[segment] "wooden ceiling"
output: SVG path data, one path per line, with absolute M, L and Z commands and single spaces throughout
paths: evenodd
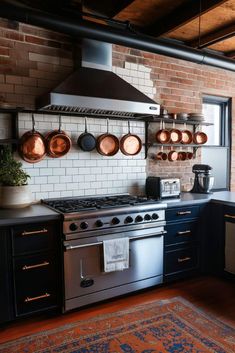
M 138 32 L 150 35 L 156 38 L 167 38 L 170 40 L 176 40 L 194 48 L 214 50 L 224 55 L 235 59 L 235 0 L 53 0 L 49 1 L 37 0 L 33 1 L 29 0 L 24 0 L 20 2 L 48 11 L 51 11 L 68 16 L 75 17 L 81 16 L 81 11 L 86 13 L 83 17 L 92 21 L 100 22 L 111 25 L 116 24 L 106 20 L 109 19 L 114 19 L 117 24 L 121 21 L 130 23 L 131 27 Z M 106 19 L 102 21 L 102 17 Z

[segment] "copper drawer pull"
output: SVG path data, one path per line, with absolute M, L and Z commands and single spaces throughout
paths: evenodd
M 235 216 L 226 214 L 225 213 L 224 217 L 227 218 L 235 219 Z
M 21 235 L 24 236 L 28 236 L 40 233 L 47 233 L 48 231 L 47 229 L 43 228 L 42 230 L 30 231 L 32 232 L 23 231 Z
M 44 294 L 39 296 L 33 297 L 29 297 L 25 298 L 24 302 L 26 303 L 38 300 L 49 297 L 52 295 L 48 293 L 46 293 Z
M 191 260 L 191 257 L 186 257 L 182 258 L 178 258 L 178 263 L 180 263 Z
M 177 212 L 177 215 L 181 216 L 182 215 L 187 215 L 193 213 L 190 211 L 181 211 Z
M 188 230 L 184 231 L 179 231 L 178 230 L 177 235 L 181 236 L 182 235 L 191 235 L 191 230 Z
M 43 261 L 45 262 L 33 265 L 28 265 L 30 266 L 24 265 L 22 268 L 22 270 L 29 270 L 41 267 L 48 266 L 50 263 L 47 261 Z

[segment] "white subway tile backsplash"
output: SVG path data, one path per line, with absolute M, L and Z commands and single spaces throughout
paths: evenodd
M 75 182 L 84 182 L 86 177 L 86 175 L 73 175 L 72 177 L 72 181 Z
M 59 198 L 61 196 L 60 193 L 61 192 L 55 191 L 51 192 L 48 193 L 48 198 Z
M 143 192 L 145 183 L 146 173 L 146 161 L 144 158 L 144 146 L 138 155 L 132 157 L 123 155 L 120 151 L 114 156 L 110 157 L 102 156 L 95 150 L 91 152 L 85 152 L 80 149 L 77 144 L 77 137 L 85 131 L 84 117 L 79 117 L 66 115 L 62 115 L 62 128 L 72 139 L 73 144 L 71 149 L 67 155 L 61 158 L 54 159 L 47 156 L 37 164 L 30 164 L 24 161 L 16 154 L 16 158 L 22 162 L 24 168 L 31 177 L 30 185 L 35 199 L 77 196 L 120 193 L 131 192 Z M 156 94 L 156 90 L 153 86 L 153 82 L 150 76 L 151 69 L 141 64 L 130 63 L 126 62 L 124 68 L 114 67 L 113 70 L 124 79 L 130 82 L 138 89 L 150 95 Z M 59 119 L 58 115 L 53 115 L 45 114 L 35 114 L 36 129 L 44 135 L 49 131 L 59 128 Z M 96 137 L 107 132 L 107 124 L 106 119 L 88 118 L 88 131 L 94 134 Z M 126 118 L 125 120 L 109 120 L 109 131 L 115 134 L 119 139 L 124 135 L 128 133 L 128 126 Z M 31 113 L 19 113 L 19 129 L 20 135 L 27 131 L 32 129 Z M 144 122 L 138 121 L 131 121 L 131 132 L 138 135 L 144 144 L 145 135 Z M 0 136 L 7 136 L 8 137 L 10 130 L 8 117 L 1 119 L 0 130 Z
M 65 175 L 66 173 L 66 169 L 64 168 L 54 168 L 53 171 L 53 175 L 57 176 L 61 175 Z M 69 168 L 67 169 L 71 169 L 73 168 Z
M 41 185 L 41 192 L 46 192 L 47 190 L 47 192 L 55 190 L 54 189 L 54 185 L 52 184 L 46 184 L 44 185 L 45 184 Z
M 73 192 L 71 191 L 64 191 L 60 193 L 60 197 L 72 197 L 73 196 Z
M 55 184 L 60 182 L 60 180 L 59 176 L 51 176 L 47 177 L 47 179 L 48 183 Z
M 66 186 L 67 190 L 78 190 L 79 186 L 78 183 L 67 183 Z
M 61 184 L 66 183 L 71 183 L 73 181 L 73 177 L 71 176 L 60 176 L 60 183 L 63 183 Z
M 73 167 L 73 161 L 71 160 L 63 159 L 65 160 L 61 160 L 60 165 L 60 166 L 65 168 L 72 167 Z
M 48 176 L 51 175 L 49 176 L 53 175 L 53 169 L 51 168 L 40 168 L 40 176 Z
M 35 183 L 36 184 L 47 184 L 48 180 L 46 176 L 41 176 L 43 177 L 34 177 Z
M 61 165 L 61 160 L 59 159 L 50 159 L 49 161 L 48 159 L 47 165 L 48 163 L 48 168 L 53 168 L 60 167 Z

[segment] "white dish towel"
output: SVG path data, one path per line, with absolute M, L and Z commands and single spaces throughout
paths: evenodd
M 119 271 L 130 268 L 129 267 L 129 238 L 116 238 L 118 239 L 107 240 L 103 241 L 104 266 L 104 272 L 108 272 Z
M 235 224 L 230 222 L 226 222 L 225 239 L 225 271 L 226 271 L 232 274 L 235 274 Z

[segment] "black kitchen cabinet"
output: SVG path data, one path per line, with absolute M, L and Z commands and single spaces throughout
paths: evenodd
M 189 205 L 191 206 L 175 207 L 169 207 L 166 211 L 166 228 L 167 234 L 165 235 L 164 248 L 164 281 L 167 282 L 178 279 L 187 277 L 197 273 L 200 271 L 201 263 L 201 231 L 203 222 L 201 217 L 203 206 L 199 205 Z
M 207 267 L 212 274 L 224 277 L 231 279 L 235 279 L 235 238 L 235 207 L 214 203 L 212 203 L 210 209 L 212 217 L 208 217 L 208 235 L 207 242 L 205 246 L 208 256 L 208 263 Z
M 0 323 L 7 322 L 13 318 L 12 305 L 12 295 L 11 276 L 12 270 L 11 272 L 10 249 L 10 231 L 4 228 L 0 228 L 0 245 L 1 243 L 0 250 Z
M 19 317 L 41 311 L 53 309 L 59 307 L 61 290 L 60 287 L 60 271 L 59 267 L 60 247 L 60 236 L 58 222 L 45 222 L 16 226 L 11 228 L 12 242 L 13 266 L 13 277 L 15 304 L 15 316 Z

